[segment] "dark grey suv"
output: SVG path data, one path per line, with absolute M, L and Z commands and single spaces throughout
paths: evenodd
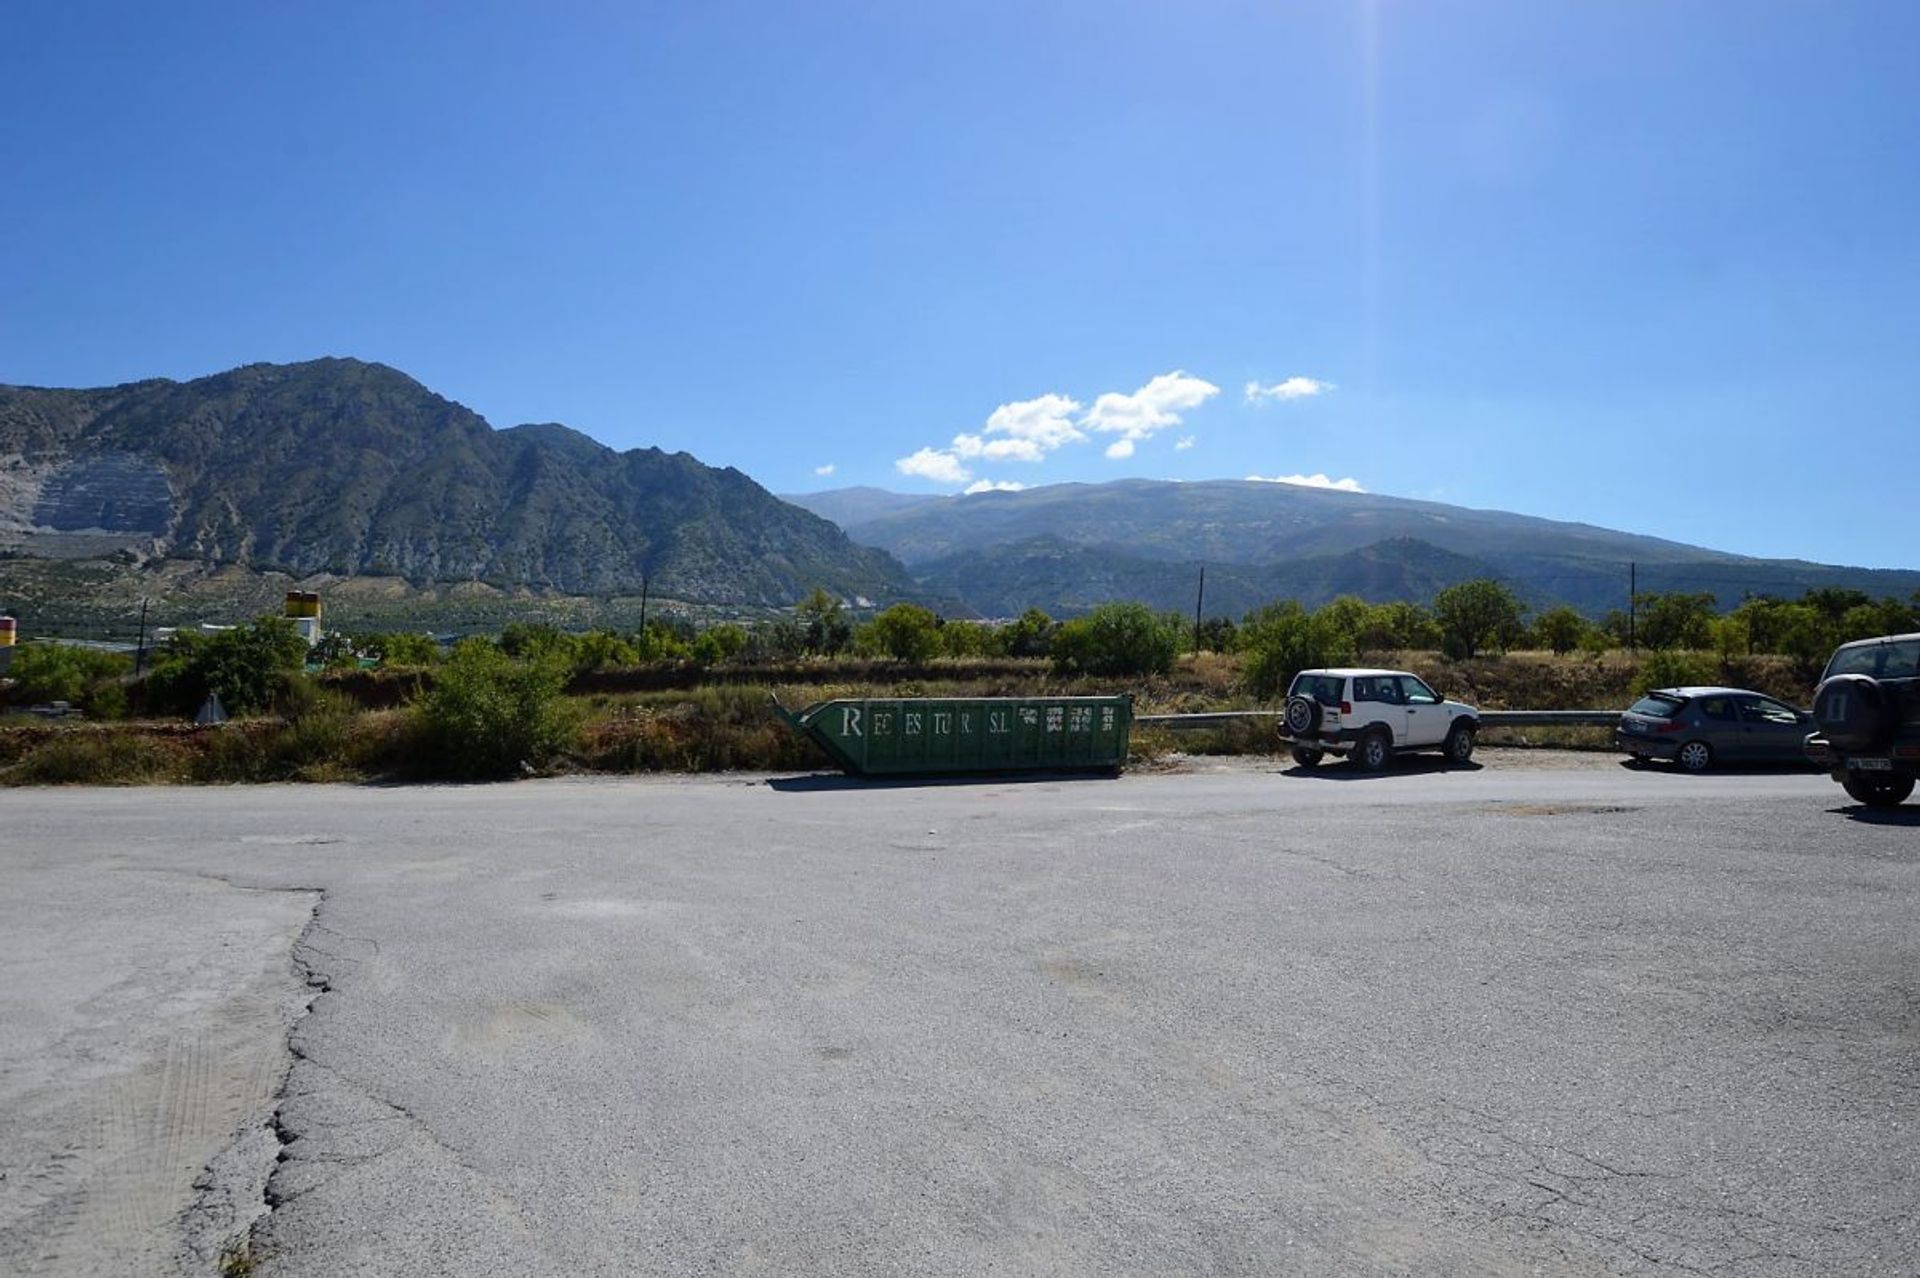
M 1671 761 L 1690 771 L 1703 771 L 1718 763 L 1805 763 L 1804 741 L 1813 719 L 1805 713 L 1754 691 L 1721 687 L 1678 687 L 1649 692 L 1622 715 L 1616 730 L 1616 746 L 1636 759 Z
M 1911 794 L 1920 775 L 1920 635 L 1900 635 L 1843 644 L 1830 659 L 1815 697 L 1814 716 L 1819 729 L 1806 740 L 1807 756 L 1823 767 L 1860 803 L 1877 807 L 1896 807 Z

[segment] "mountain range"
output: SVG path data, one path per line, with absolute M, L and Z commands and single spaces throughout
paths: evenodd
M 959 597 L 989 615 L 1004 615 L 1030 603 L 1065 614 L 1110 598 L 1133 598 L 1164 608 L 1193 609 L 1201 566 L 1207 571 L 1207 611 L 1230 616 L 1281 597 L 1316 605 L 1340 594 L 1423 601 L 1444 586 L 1480 576 L 1503 580 L 1534 606 L 1566 602 L 1592 614 L 1626 606 L 1629 591 L 1708 591 L 1728 607 L 1750 592 L 1796 596 L 1813 586 L 1846 586 L 1903 597 L 1920 588 L 1920 571 L 1862 569 L 1749 557 L 1594 526 L 1416 500 L 1272 482 L 1123 480 L 1098 485 L 1060 484 L 1017 491 L 912 499 L 878 490 L 846 489 L 786 498 L 838 520 L 854 540 L 898 556 L 926 590 Z
M 815 587 L 877 602 L 915 595 L 917 586 L 888 554 L 853 544 L 833 523 L 777 499 L 739 470 L 707 467 L 689 455 L 644 448 L 620 453 L 560 424 L 536 424 L 496 430 L 478 415 L 390 367 L 351 359 L 322 359 L 290 365 L 257 364 L 190 381 L 151 380 L 89 391 L 0 386 L 0 553 L 40 558 L 187 559 L 291 575 L 394 576 L 417 582 L 477 582 L 586 594 L 635 590 L 644 579 L 656 593 L 684 600 L 751 605 L 787 605 Z
M 1569 602 L 1592 614 L 1625 605 L 1632 571 L 1641 590 L 1707 590 L 1729 605 L 1748 593 L 1792 594 L 1831 584 L 1904 597 L 1920 588 L 1920 574 L 1752 558 L 1588 525 L 1384 496 L 1265 482 L 1127 480 L 945 497 L 856 488 L 778 498 L 741 472 L 652 448 L 616 451 L 558 423 L 498 428 L 393 368 L 346 358 L 285 365 L 257 364 L 186 382 L 158 379 L 84 390 L 0 386 L 0 558 L 25 566 L 59 559 L 113 569 L 116 588 L 129 600 L 180 578 L 174 568 L 372 582 L 609 598 L 647 586 L 658 596 L 723 608 L 783 607 L 819 586 L 859 605 L 918 599 L 953 615 L 1011 616 L 1033 605 L 1063 616 L 1118 598 L 1189 611 L 1204 567 L 1209 613 L 1233 615 L 1282 597 L 1317 605 L 1339 594 L 1424 601 L 1446 585 L 1481 576 L 1507 581 L 1531 604 Z M 49 580 L 90 581 L 91 568 Z

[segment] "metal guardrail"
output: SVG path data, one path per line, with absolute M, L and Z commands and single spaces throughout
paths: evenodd
M 1481 727 L 1518 727 L 1573 726 L 1610 727 L 1618 723 L 1621 712 L 1600 710 L 1551 710 L 1547 711 L 1481 711 L 1478 717 Z M 1247 710 L 1180 714 L 1138 715 L 1133 719 L 1136 726 L 1165 728 L 1179 730 L 1219 727 L 1237 721 L 1277 720 L 1283 718 L 1283 711 Z

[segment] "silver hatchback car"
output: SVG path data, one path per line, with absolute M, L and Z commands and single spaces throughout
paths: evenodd
M 1689 771 L 1701 772 L 1719 763 L 1807 763 L 1803 742 L 1813 727 L 1811 715 L 1751 690 L 1716 687 L 1682 687 L 1654 690 L 1633 704 L 1622 716 L 1616 730 L 1616 746 L 1636 759 L 1672 761 Z

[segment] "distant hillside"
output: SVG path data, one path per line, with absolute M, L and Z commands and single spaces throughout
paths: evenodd
M 781 499 L 807 510 L 844 528 L 886 515 L 895 513 L 944 499 L 937 495 L 898 493 L 872 487 L 849 487 L 806 494 L 780 494 Z
M 925 589 L 962 600 L 985 616 L 1010 617 L 1035 604 L 1058 616 L 1081 612 L 1110 600 L 1137 600 L 1159 609 L 1189 614 L 1195 606 L 1202 563 L 1153 559 L 1100 548 L 1072 545 L 1054 538 L 1038 538 L 923 563 L 916 570 Z M 1416 541 L 1400 539 L 1332 556 L 1313 557 L 1264 566 L 1218 563 L 1205 564 L 1205 614 L 1236 616 L 1275 600 L 1293 598 L 1315 607 L 1345 592 L 1376 600 L 1425 600 L 1449 584 L 1490 574 L 1489 565 Z
M 350 359 L 326 359 L 291 365 L 254 365 L 182 384 L 161 379 L 89 391 L 0 387 L 0 551 L 33 557 L 196 560 L 292 574 L 393 575 L 417 582 L 474 582 L 582 593 L 626 592 L 647 577 L 655 591 L 702 603 L 785 604 L 819 585 L 845 597 L 896 598 L 915 593 L 911 580 L 887 554 L 853 544 L 834 524 L 780 501 L 744 474 L 655 449 L 616 452 L 566 427 L 548 423 L 501 430 L 394 369 Z
M 1476 575 L 1501 578 L 1534 603 L 1568 602 L 1591 613 L 1626 605 L 1629 563 L 1637 563 L 1641 591 L 1707 590 L 1729 606 L 1751 591 L 1796 596 L 1811 586 L 1842 585 L 1903 597 L 1920 588 L 1920 572 L 1859 569 L 1748 557 L 1582 524 L 1391 497 L 1259 482 L 1126 480 L 1102 485 L 1069 484 L 928 500 L 845 524 L 855 540 L 896 554 L 928 587 L 956 593 L 980 611 L 998 615 L 1020 600 L 1054 611 L 1074 611 L 1106 598 L 1192 599 L 1191 589 L 1161 583 L 1192 579 L 1203 562 L 1220 612 L 1232 612 L 1236 590 L 1263 600 L 1292 594 L 1308 600 L 1351 592 L 1373 598 L 1427 599 L 1439 587 Z

